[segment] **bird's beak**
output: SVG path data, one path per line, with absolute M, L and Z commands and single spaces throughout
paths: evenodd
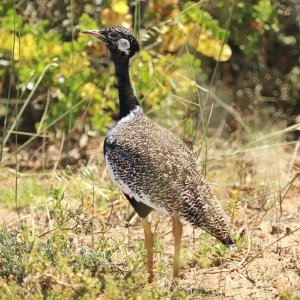
M 81 32 L 84 34 L 87 34 L 92 35 L 98 38 L 103 41 L 105 37 L 101 32 L 101 30 L 86 30 Z

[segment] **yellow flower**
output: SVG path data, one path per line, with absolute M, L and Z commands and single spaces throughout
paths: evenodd
M 7 51 L 11 51 L 13 46 L 13 35 L 7 31 L 3 30 L 0 30 L 0 49 L 6 50 Z
M 44 46 L 44 53 L 46 53 L 49 58 L 61 55 L 63 51 L 62 47 L 59 45 L 51 43 L 46 43 Z
M 27 33 L 27 34 L 23 36 L 22 35 L 20 39 L 21 47 L 20 52 L 21 50 L 20 56 L 21 61 L 23 59 L 26 61 L 28 61 L 34 58 L 37 58 L 37 46 L 34 37 L 31 33 Z M 17 54 L 19 58 L 19 48 L 18 46 L 16 54 Z
M 95 93 L 97 88 L 96 88 L 95 84 L 88 82 L 81 87 L 79 91 L 80 95 L 81 98 L 88 99 L 88 100 L 93 99 L 93 97 Z
M 106 8 L 102 10 L 101 15 L 101 20 L 103 24 L 107 26 L 114 25 L 120 25 L 126 28 L 130 28 L 132 24 L 132 17 L 130 13 L 129 15 L 129 8 L 126 1 L 122 0 L 114 0 L 112 4 L 111 9 L 110 8 Z
M 7 51 L 12 51 L 13 49 L 13 43 L 14 45 L 14 59 L 17 60 L 21 59 L 19 60 L 29 61 L 35 58 L 37 58 L 37 46 L 34 38 L 32 34 L 30 33 L 25 34 L 25 35 L 20 37 L 20 39 L 17 35 L 14 42 L 14 36 L 13 34 L 9 32 L 4 30 L 0 30 L 0 49 L 3 49 Z M 20 49 L 20 54 L 19 52 Z
M 123 1 L 117 0 L 118 1 L 114 0 L 112 6 L 112 10 L 119 14 L 127 14 L 129 12 L 129 8 L 127 4 L 127 1 Z

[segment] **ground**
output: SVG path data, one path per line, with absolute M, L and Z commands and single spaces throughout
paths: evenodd
M 130 207 L 119 191 L 110 182 L 101 158 L 76 171 L 71 170 L 37 173 L 25 172 L 18 174 L 18 202 L 20 217 L 16 209 L 15 182 L 15 170 L 2 167 L 0 175 L 0 226 L 3 232 L 18 230 L 18 240 L 24 239 L 24 229 L 20 231 L 20 218 L 24 222 L 29 241 L 35 240 L 29 254 L 25 251 L 25 267 L 19 273 L 10 267 L 11 274 L 19 274 L 20 280 L 3 272 L 0 287 L 4 299 L 9 299 L 9 295 L 29 295 L 38 283 L 42 295 L 46 295 L 42 290 L 47 287 L 50 299 L 55 299 L 56 293 L 72 298 L 84 299 L 82 295 L 104 299 L 300 299 L 300 183 L 298 175 L 300 160 L 298 153 L 293 147 L 280 146 L 276 148 L 269 147 L 250 152 L 246 151 L 232 157 L 217 159 L 208 164 L 207 179 L 228 214 L 239 249 L 235 252 L 228 251 L 214 239 L 199 229 L 194 229 L 188 224 L 184 222 L 184 232 L 182 244 L 180 280 L 175 284 L 172 279 L 173 240 L 171 230 L 171 219 L 162 214 L 152 213 L 151 222 L 155 235 L 155 279 L 152 285 L 147 284 L 147 277 L 142 227 L 137 217 L 133 215 Z M 67 254 L 59 255 L 52 249 L 57 245 L 63 248 Z M 10 255 L 8 261 L 18 254 L 8 254 L 3 245 L 0 254 Z M 219 152 L 224 154 L 224 149 L 216 147 L 213 152 L 217 158 Z M 38 260 L 43 260 L 48 267 L 38 266 Z M 69 262 L 75 260 L 79 269 L 74 270 L 74 264 Z M 12 282 L 18 282 L 21 287 L 16 288 Z M 66 241 L 62 245 L 59 239 Z M 94 252 L 96 258 L 91 258 Z M 69 241 L 73 246 L 68 246 Z

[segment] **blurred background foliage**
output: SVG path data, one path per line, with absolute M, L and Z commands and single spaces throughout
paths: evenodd
M 264 0 L 248 1 L 244 0 L 194 1 L 169 0 L 165 1 L 85 0 L 48 0 L 26 1 L 1 0 L 0 5 L 0 109 L 1 157 L 4 147 L 16 147 L 15 134 L 18 130 L 17 142 L 21 144 L 35 140 L 34 147 L 42 134 L 46 134 L 50 145 L 63 133 L 77 141 L 84 135 L 87 139 L 97 136 L 103 136 L 117 115 L 117 95 L 114 71 L 108 60 L 106 49 L 96 40 L 80 34 L 80 30 L 100 28 L 111 25 L 120 25 L 133 29 L 142 45 L 140 54 L 132 62 L 131 75 L 138 95 L 146 112 L 164 126 L 184 129 L 183 135 L 187 142 L 194 142 L 199 131 L 203 135 L 214 135 L 222 123 L 221 135 L 226 139 L 231 132 L 246 131 L 255 127 L 261 130 L 274 124 L 286 127 L 299 122 L 300 104 L 300 4 L 298 0 Z M 295 139 L 297 135 L 296 131 L 288 138 Z

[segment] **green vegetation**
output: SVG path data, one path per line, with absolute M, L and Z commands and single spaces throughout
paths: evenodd
M 187 294 L 174 286 L 169 282 L 164 286 L 154 289 L 149 285 L 144 286 L 147 277 L 144 242 L 138 237 L 142 237 L 142 230 L 140 226 L 131 230 L 138 234 L 131 242 L 123 235 L 117 232 L 115 227 L 118 223 L 116 213 L 118 211 L 125 215 L 126 210 L 119 210 L 117 205 L 110 221 L 106 207 L 104 215 L 100 197 L 93 207 L 93 191 L 100 183 L 96 182 L 94 187 L 83 188 L 83 183 L 89 186 L 89 180 L 86 173 L 79 173 L 78 175 L 62 174 L 59 180 L 52 180 L 54 185 L 59 185 L 59 181 L 67 179 L 67 183 L 58 188 L 52 188 L 49 194 L 45 193 L 37 203 L 31 205 L 31 217 L 21 216 L 21 220 L 15 223 L 16 227 L 12 229 L 2 228 L 0 232 L 0 289 L 1 299 L 24 297 L 35 299 L 87 299 L 96 298 L 101 295 L 105 299 L 133 299 L 138 295 L 143 299 L 163 299 L 167 297 L 174 299 L 186 298 Z M 226 255 L 230 253 L 223 246 L 217 245 L 211 236 L 204 234 L 197 243 L 195 253 L 183 251 L 182 268 L 187 269 L 192 265 L 199 264 L 201 268 L 215 265 L 217 260 L 227 260 Z M 159 260 L 155 267 L 156 278 L 172 278 L 172 271 L 171 256 L 164 259 L 166 248 L 165 235 L 157 232 L 155 243 L 155 255 Z M 28 191 L 20 189 L 19 193 L 21 198 L 28 195 Z M 45 183 L 50 179 L 34 177 Z M 201 296 L 202 292 L 190 292 L 195 296 Z M 31 197 L 40 191 L 30 190 Z M 104 195 L 106 189 L 102 188 L 102 195 Z M 204 263 L 207 259 L 212 263 Z
M 31 176 L 26 176 L 18 179 L 18 186 L 17 191 L 18 195 L 17 200 L 18 198 L 18 207 L 23 208 L 27 207 L 40 201 L 47 193 L 47 187 L 39 180 L 34 176 L 30 175 Z M 5 208 L 11 209 L 16 207 L 15 198 L 16 200 L 16 194 L 15 183 L 12 177 L 10 180 L 4 184 L 0 184 L 0 196 L 1 206 Z
M 299 29 L 300 7 L 297 0 L 286 3 L 278 0 L 164 1 L 89 0 L 63 1 L 59 0 L 37 1 L 2 0 L 0 4 L 0 299 L 219 299 L 225 297 L 232 299 L 268 298 L 295 299 L 300 298 L 299 247 L 299 184 L 300 40 Z M 145 112 L 161 125 L 174 131 L 192 147 L 200 168 L 221 201 L 230 219 L 239 250 L 233 254 L 206 233 L 185 225 L 181 258 L 182 278 L 176 284 L 172 279 L 173 242 L 169 218 L 153 213 L 152 226 L 155 231 L 155 279 L 153 285 L 147 284 L 146 260 L 142 229 L 137 218 L 133 217 L 131 208 L 110 180 L 102 158 L 103 138 L 117 115 L 118 105 L 114 71 L 104 46 L 98 41 L 80 33 L 84 29 L 95 29 L 114 24 L 133 28 L 141 44 L 141 51 L 131 62 L 131 74 L 136 92 Z
M 15 11 L 13 1 L 6 0 L 1 6 L 0 55 L 9 65 L 0 72 L 9 77 L 14 73 L 16 86 L 2 88 L 3 97 L 12 98 L 14 89 L 18 88 L 16 97 L 19 102 L 18 107 L 25 110 L 34 105 L 37 116 L 26 122 L 31 122 L 33 127 L 39 134 L 50 129 L 69 130 L 82 127 L 82 113 L 86 115 L 84 122 L 91 126 L 88 134 L 93 136 L 105 133 L 116 108 L 116 93 L 112 67 L 108 67 L 98 57 L 105 52 L 102 45 L 96 40 L 80 34 L 80 30 L 88 28 L 100 28 L 106 25 L 121 23 L 126 26 L 131 26 L 133 22 L 127 1 L 110 1 L 100 7 L 100 17 L 95 18 L 91 12 L 91 5 L 87 4 L 77 12 L 79 3 L 66 8 L 70 11 L 67 18 L 62 9 L 60 18 L 70 25 L 67 32 L 62 30 L 61 25 L 55 24 L 54 20 L 41 18 L 30 20 L 21 17 L 27 13 L 19 7 Z M 266 39 L 269 43 L 278 39 L 282 42 L 282 47 L 297 44 L 297 36 L 284 36 L 285 24 L 280 24 L 283 12 L 278 8 L 279 4 L 266 0 L 260 0 L 254 5 L 246 1 L 219 1 L 217 5 L 209 3 L 199 4 L 187 1 L 180 9 L 177 1 L 167 4 L 155 5 L 151 3 L 147 8 L 134 7 L 134 9 L 145 9 L 143 17 L 147 31 L 142 30 L 140 22 L 134 25 L 139 31 L 143 46 L 140 57 L 133 62 L 132 75 L 139 95 L 147 111 L 153 111 L 158 119 L 164 119 L 169 127 L 175 118 L 183 119 L 187 127 L 187 134 L 192 134 L 188 124 L 194 124 L 192 116 L 184 113 L 187 109 L 193 111 L 198 108 L 191 106 L 190 102 L 196 102 L 192 99 L 197 95 L 198 101 L 205 96 L 202 91 L 195 86 L 191 88 L 191 81 L 195 81 L 201 86 L 207 86 L 207 76 L 211 71 L 212 61 L 209 57 L 222 62 L 227 61 L 232 57 L 232 47 L 238 47 L 242 63 L 247 69 L 246 61 L 252 59 L 263 74 L 269 72 L 269 77 L 274 75 L 267 69 L 268 61 L 261 64 L 254 59 L 263 59 L 262 51 L 273 51 L 260 44 Z M 277 102 L 281 109 L 276 117 L 293 117 L 296 111 L 295 100 L 288 100 L 299 96 L 298 92 L 291 89 L 291 84 L 297 80 L 297 65 L 286 71 L 278 69 L 282 74 L 273 94 L 261 91 L 260 97 L 277 97 L 286 103 Z M 5 106 L 2 102 L 0 111 L 10 119 L 14 115 L 15 107 L 9 103 Z M 8 122 L 6 128 L 2 133 L 6 145 L 10 133 L 8 129 L 15 130 L 15 126 Z M 194 130 L 201 129 L 207 121 L 205 112 L 202 120 Z M 29 130 L 22 130 L 23 121 L 20 115 L 18 127 L 20 132 Z M 246 95 L 243 106 L 252 109 Z M 294 93 L 292 97 L 285 98 L 287 92 Z M 268 110 L 272 111 L 273 104 L 268 105 Z M 50 1 L 54 7 L 56 1 Z M 208 109 L 203 105 L 202 111 Z M 41 118 L 44 109 L 45 116 Z M 31 93 L 30 100 L 26 101 Z M 38 8 L 34 6 L 33 11 Z

